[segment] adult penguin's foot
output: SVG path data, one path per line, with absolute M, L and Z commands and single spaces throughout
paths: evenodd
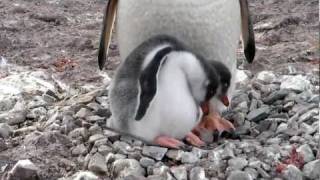
M 188 143 L 194 146 L 199 147 L 205 146 L 205 142 L 200 139 L 197 135 L 192 132 L 190 132 L 186 135 L 185 139 Z
M 176 149 L 180 149 L 185 147 L 185 144 L 181 141 L 171 137 L 165 136 L 157 136 L 159 137 L 155 138 L 154 143 L 160 146 L 170 148 Z

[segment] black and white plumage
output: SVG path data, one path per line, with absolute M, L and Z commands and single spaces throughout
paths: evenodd
M 161 34 L 166 34 L 174 37 L 186 44 L 194 51 L 204 56 L 209 60 L 213 59 L 222 63 L 227 66 L 233 76 L 230 82 L 230 86 L 228 96 L 231 97 L 235 88 L 236 59 L 236 51 L 239 39 L 241 35 L 244 49 L 244 53 L 248 62 L 252 62 L 255 55 L 255 46 L 253 29 L 247 0 L 109 0 L 106 8 L 102 34 L 101 35 L 98 61 L 101 70 L 104 66 L 111 35 L 113 24 L 115 20 L 115 15 L 117 15 L 117 32 L 120 54 L 122 60 L 126 59 L 130 52 L 143 42 L 151 37 Z M 218 102 L 211 102 L 219 109 L 224 109 L 224 106 Z
M 189 50 L 180 42 L 170 36 L 160 35 L 151 38 L 143 43 L 133 50 L 126 60 L 122 62 L 116 73 L 110 88 L 110 106 L 112 114 L 111 122 L 109 122 L 108 126 L 115 129 L 135 136 L 151 143 L 157 136 L 164 135 L 175 138 L 181 139 L 197 125 L 202 116 L 201 104 L 216 95 L 220 83 L 220 78 L 214 66 L 202 57 Z

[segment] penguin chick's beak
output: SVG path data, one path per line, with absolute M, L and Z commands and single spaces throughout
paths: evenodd
M 226 95 L 222 95 L 221 97 L 220 95 L 220 100 L 224 105 L 228 107 L 230 103 L 229 102 L 228 96 Z

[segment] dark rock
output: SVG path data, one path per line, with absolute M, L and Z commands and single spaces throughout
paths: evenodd
M 281 100 L 285 98 L 290 92 L 290 91 L 283 89 L 284 90 L 276 91 L 274 92 L 269 95 L 268 97 L 264 98 L 263 97 L 263 102 L 267 104 L 271 104 L 278 100 Z
M 268 107 L 261 107 L 263 108 L 256 109 L 250 112 L 247 116 L 247 118 L 249 121 L 258 122 L 268 117 L 270 114 L 271 109 Z

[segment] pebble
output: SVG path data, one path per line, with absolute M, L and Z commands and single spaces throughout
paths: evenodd
M 88 116 L 91 115 L 91 111 L 89 109 L 85 108 L 81 108 L 76 114 L 75 116 L 76 118 L 80 118 L 84 119 Z
M 142 157 L 139 162 L 140 162 L 141 166 L 146 168 L 150 166 L 152 166 L 156 163 L 155 160 L 152 159 L 147 157 Z
M 229 160 L 228 159 L 228 164 L 231 169 L 236 170 L 241 170 L 248 165 L 248 161 L 244 158 L 238 157 L 234 157 L 236 158 L 233 158 Z
M 296 166 L 292 165 L 288 165 L 284 172 L 283 171 L 283 175 L 284 179 L 289 180 L 303 180 L 303 176 L 302 173 Z
M 208 180 L 208 178 L 206 178 L 205 172 L 203 168 L 201 167 L 195 167 L 193 168 L 192 168 L 189 175 L 189 179 L 192 180 Z
M 288 124 L 286 123 L 281 123 L 277 128 L 276 133 L 280 134 L 278 133 L 284 133 L 288 128 Z
M 9 138 L 9 137 L 12 133 L 13 132 L 12 129 L 8 124 L 4 123 L 0 123 L 0 139 L 1 137 L 5 139 Z
M 258 122 L 265 119 L 266 118 L 270 115 L 270 113 L 271 109 L 268 107 L 261 107 L 263 108 L 256 109 L 252 111 L 247 115 L 247 119 L 250 121 L 254 122 Z
M 138 161 L 134 159 L 117 159 L 112 165 L 112 171 L 113 177 L 118 179 L 123 178 L 130 175 L 141 176 L 145 176 L 145 172 L 146 173 L 144 168 L 142 168 Z
M 311 179 L 320 179 L 320 159 L 318 159 L 313 161 L 312 161 L 304 165 L 303 172 L 305 175 L 307 177 Z
M 101 134 L 95 134 L 89 137 L 89 143 L 93 143 L 97 141 L 105 138 L 105 136 Z
M 132 149 L 130 145 L 128 143 L 120 141 L 117 141 L 113 143 L 113 146 L 115 150 L 119 153 L 124 154 L 128 154 L 128 151 L 131 151 Z
M 188 176 L 186 167 L 182 166 L 177 166 L 179 167 L 173 167 L 170 169 L 172 173 L 177 180 L 187 180 L 188 177 L 186 176 Z
M 267 84 L 269 84 L 275 81 L 276 80 L 276 76 L 273 72 L 269 71 L 261 71 L 263 72 L 259 72 L 257 76 L 257 80 L 258 80 Z
M 280 86 L 281 89 L 285 89 L 292 90 L 297 92 L 301 92 L 310 89 L 311 85 L 310 81 L 307 80 L 307 78 L 301 75 L 297 75 L 295 76 L 283 76 L 283 79 Z
M 198 160 L 199 162 L 199 158 L 196 156 L 198 155 L 196 155 L 191 152 L 183 152 L 181 155 L 181 162 L 184 163 L 188 163 L 192 164 L 197 162 Z
M 282 90 L 273 92 L 268 96 L 265 98 L 263 98 L 263 102 L 266 104 L 271 104 L 277 101 L 278 100 L 284 99 L 290 92 L 290 91 L 283 89 Z
M 89 136 L 88 130 L 85 128 L 77 128 L 75 129 L 68 134 L 69 137 L 75 139 L 79 138 L 80 137 L 86 140 Z
M 232 171 L 228 177 L 227 180 L 253 180 L 253 178 L 246 172 L 245 172 L 238 170 L 234 170 L 236 171 Z
M 6 143 L 5 142 L 3 138 L 0 138 L 0 152 L 5 151 L 3 150 L 7 150 L 7 148 L 8 148 Z M 1 170 L 0 172 L 1 174 Z
M 85 155 L 87 153 L 87 149 L 84 144 L 79 144 L 81 145 L 77 145 L 77 146 L 73 148 L 71 152 L 72 152 L 72 155 L 76 156 L 81 155 Z
M 108 171 L 106 163 L 104 156 L 103 156 L 99 153 L 97 153 L 93 155 L 90 160 L 88 165 L 88 169 L 91 171 L 98 173 L 104 173 L 108 172 Z
M 7 113 L 0 114 L 0 123 L 7 123 L 9 125 L 17 125 L 21 123 L 25 122 L 27 114 L 27 112 L 23 110 L 24 111 L 11 111 Z
M 181 157 L 183 153 L 183 151 L 179 150 L 168 150 L 168 152 L 166 154 L 167 157 L 173 160 L 180 161 L 181 159 Z
M 99 180 L 99 177 L 95 175 L 95 174 L 89 171 L 82 171 L 78 172 L 72 176 L 73 177 L 69 180 Z
M 254 170 L 256 169 L 250 167 L 246 167 L 245 170 L 245 172 L 249 174 L 252 178 L 253 179 L 257 179 L 257 178 L 259 174 L 257 171 L 258 170 Z
M 298 122 L 300 123 L 303 122 L 310 120 L 312 117 L 319 114 L 319 109 L 313 109 L 301 115 Z
M 166 148 L 155 146 L 144 146 L 142 150 L 142 154 L 146 156 L 150 157 L 158 161 L 162 160 L 166 153 L 167 153 L 168 149 Z
M 39 179 L 39 175 L 38 174 L 39 170 L 37 166 L 30 161 L 31 160 L 25 159 L 27 160 L 19 160 L 14 166 L 10 172 L 9 172 L 7 177 L 6 180 L 17 180 L 21 179 L 32 180 L 37 180 Z

